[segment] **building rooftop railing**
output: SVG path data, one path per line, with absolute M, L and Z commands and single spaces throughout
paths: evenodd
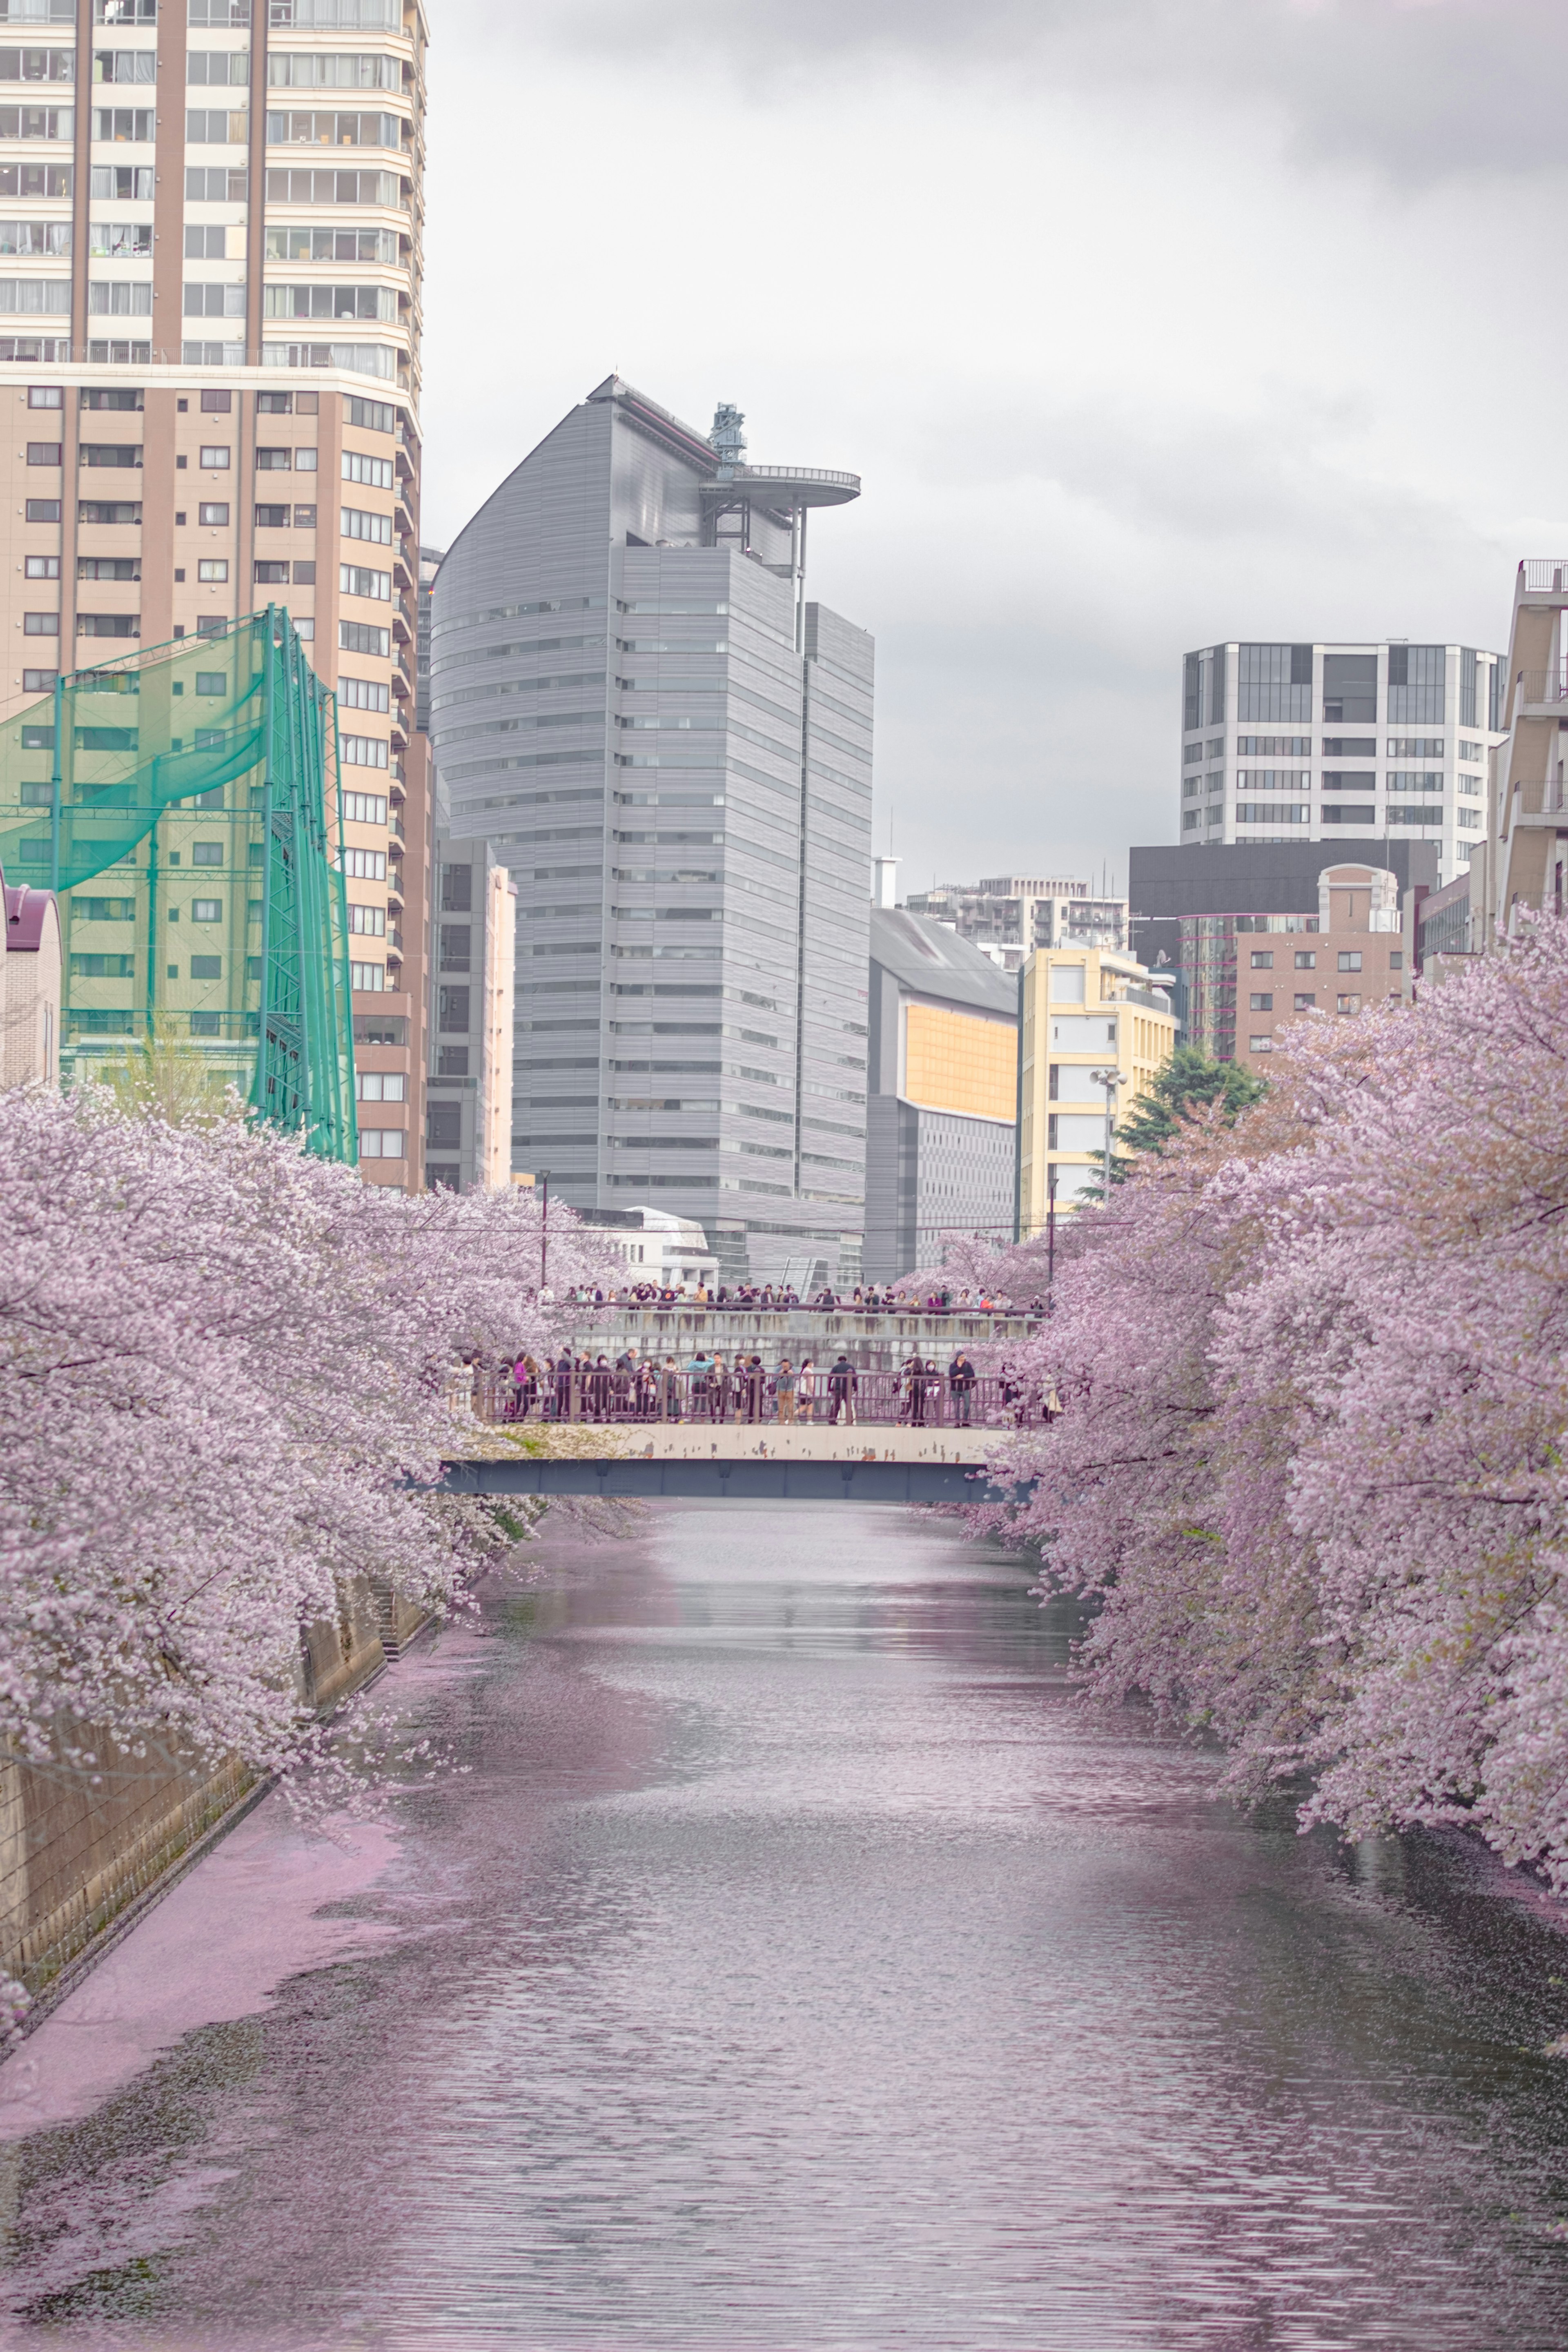
M 1527 559 L 1521 562 L 1519 568 L 1521 585 L 1528 591 L 1531 590 L 1568 593 L 1568 558 L 1563 559 Z

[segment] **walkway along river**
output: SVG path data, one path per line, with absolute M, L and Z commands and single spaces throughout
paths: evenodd
M 397 1834 L 342 1856 L 247 1822 L 0 2073 L 7 2345 L 187 2347 L 944 2347 L 962 2352 L 1373 2347 L 1424 2352 L 1553 2352 L 1568 2341 L 1568 2064 L 1540 2053 L 1568 2023 L 1568 1944 L 1539 1902 L 1460 1842 L 1421 1837 L 1353 1851 L 1210 1802 L 1214 1762 L 1133 1711 L 1089 1713 L 1068 1682 L 1068 1613 L 1031 1600 L 1026 1568 L 891 1508 L 660 1504 L 627 1546 L 549 1545 L 538 1590 L 493 1595 L 489 1627 L 400 1667 L 390 1688 L 469 1769 L 403 1801 Z M 165 1980 L 183 1958 L 229 1986 L 185 2032 Z

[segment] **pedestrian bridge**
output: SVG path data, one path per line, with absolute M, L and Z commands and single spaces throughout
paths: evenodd
M 920 1428 L 856 1424 L 801 1426 L 705 1423 L 534 1424 L 485 1430 L 472 1454 L 447 1463 L 447 1490 L 474 1495 L 596 1496 L 610 1499 L 663 1496 L 704 1498 L 881 1501 L 905 1504 L 959 1503 L 1011 1499 L 1017 1490 L 994 1488 L 984 1475 L 984 1454 L 999 1433 L 983 1426 Z

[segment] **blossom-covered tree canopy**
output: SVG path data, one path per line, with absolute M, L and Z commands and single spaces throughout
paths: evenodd
M 304 1155 L 291 1138 L 236 1115 L 181 1127 L 126 1112 L 100 1089 L 66 1096 L 37 1089 L 0 1097 L 0 1739 L 32 1762 L 93 1768 L 95 1740 L 134 1753 L 149 1743 L 196 1761 L 233 1753 L 258 1770 L 288 1769 L 311 1745 L 298 1697 L 300 1626 L 335 1614 L 349 1580 L 377 1577 L 437 1611 L 451 1604 L 484 1549 L 479 1515 L 418 1496 L 454 1449 L 447 1370 L 464 1349 L 546 1348 L 555 1328 L 540 1297 L 540 1213 L 530 1192 L 401 1195 Z M 549 1274 L 557 1286 L 593 1281 L 607 1270 L 566 1211 L 551 1216 Z
M 1075 1228 L 1044 1333 L 1021 1356 L 1025 1376 L 1055 1382 L 1065 1411 L 1054 1428 L 1001 1438 L 992 1470 L 1038 1482 L 1022 1510 L 977 1514 L 982 1523 L 1042 1544 L 1048 1581 L 1100 1599 L 1083 1655 L 1092 1687 L 1110 1697 L 1139 1690 L 1229 1747 L 1228 1786 L 1247 1793 L 1306 1770 L 1314 1781 L 1303 1819 L 1331 1819 L 1352 1835 L 1422 1821 L 1472 1822 L 1510 1860 L 1531 1860 L 1568 1884 L 1568 924 L 1545 918 L 1509 950 L 1426 991 L 1415 1007 L 1298 1027 L 1268 1095 L 1229 1129 L 1199 1117 Z

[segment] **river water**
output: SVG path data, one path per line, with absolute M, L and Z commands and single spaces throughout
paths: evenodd
M 468 1769 L 402 1803 L 399 1839 L 378 1877 L 334 1906 L 358 1945 L 300 1969 L 246 2013 L 192 2030 L 79 2116 L 14 2139 L 5 2177 L 6 2343 L 40 2346 L 401 2347 L 1046 2347 L 1560 2352 L 1568 2340 L 1568 2063 L 1540 2053 L 1568 2024 L 1568 1944 L 1538 1905 L 1460 1843 L 1422 1837 L 1351 1851 L 1211 1801 L 1214 1762 L 1133 1711 L 1089 1712 L 1068 1679 L 1068 1612 L 1038 1608 L 1021 1565 L 892 1508 L 742 1505 L 659 1507 L 630 1544 L 550 1543 L 538 1589 L 492 1596 L 486 1637 L 458 1640 L 398 1670 L 395 1695 Z M 174 1913 L 219 1851 L 163 1909 L 201 1960 L 201 1909 Z

